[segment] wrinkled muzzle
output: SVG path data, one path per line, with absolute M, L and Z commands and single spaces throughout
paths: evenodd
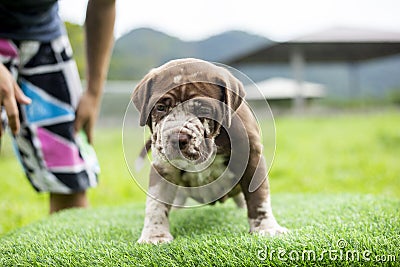
M 206 136 L 210 134 L 210 119 L 200 119 L 194 115 L 186 111 L 181 106 L 177 106 L 164 118 L 157 124 L 153 137 L 153 144 L 155 144 L 156 152 L 162 159 L 169 162 L 177 167 L 186 169 L 189 166 L 196 166 L 201 168 L 201 165 L 213 159 L 213 154 L 215 157 L 216 149 L 213 138 L 209 138 Z

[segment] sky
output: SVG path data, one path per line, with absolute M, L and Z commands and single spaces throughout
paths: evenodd
M 388 31 L 393 32 L 400 32 L 400 0 L 277 0 L 273 1 L 267 0 L 203 0 L 199 1 L 183 0 L 116 0 L 117 6 L 117 15 L 115 29 L 115 37 L 118 38 L 133 29 L 143 27 L 150 27 L 187 41 L 201 40 L 228 30 L 241 30 L 260 35 L 276 41 L 284 41 L 333 27 L 347 27 Z M 60 6 L 60 16 L 64 20 L 80 24 L 84 24 L 87 0 L 59 0 Z

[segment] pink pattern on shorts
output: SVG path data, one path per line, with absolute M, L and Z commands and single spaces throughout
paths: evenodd
M 49 131 L 43 128 L 39 127 L 37 129 L 37 135 L 39 139 L 41 144 L 41 148 L 46 166 L 50 169 L 60 167 L 72 167 L 85 164 L 79 155 L 79 152 L 77 146 L 53 134 Z
M 11 57 L 15 57 L 19 54 L 18 53 L 14 45 L 9 41 L 5 39 L 0 39 L 0 55 Z

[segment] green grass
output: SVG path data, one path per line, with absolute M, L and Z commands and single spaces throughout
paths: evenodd
M 157 247 L 134 245 L 143 223 L 145 194 L 139 189 L 129 174 L 122 154 L 121 133 L 119 129 L 97 129 L 95 144 L 102 170 L 99 187 L 88 192 L 92 208 L 85 210 L 72 210 L 48 217 L 48 198 L 46 194 L 37 194 L 29 185 L 13 155 L 10 139 L 4 140 L 0 158 L 0 265 L 69 265 L 86 265 L 85 261 L 102 265 L 116 265 L 157 262 L 168 263 L 186 261 L 190 265 L 224 262 L 228 265 L 239 259 L 245 265 L 269 264 L 268 260 L 263 262 L 257 261 L 255 250 L 261 245 L 287 249 L 314 248 L 318 251 L 333 248 L 338 239 L 344 238 L 351 248 L 370 249 L 377 255 L 388 253 L 396 254 L 399 261 L 399 224 L 400 166 L 399 162 L 400 142 L 400 113 L 396 108 L 378 113 L 296 117 L 280 117 L 276 119 L 277 148 L 270 176 L 274 210 L 281 223 L 293 230 L 290 235 L 271 239 L 263 239 L 247 235 L 247 222 L 243 212 L 238 213 L 231 205 L 174 211 L 172 215 L 172 232 L 178 239 L 170 245 Z M 139 140 L 131 149 L 138 151 L 142 146 Z M 274 264 L 280 261 L 275 256 Z
M 231 203 L 222 204 L 192 209 L 172 210 L 171 215 L 171 231 L 176 239 L 171 243 L 158 246 L 136 244 L 143 222 L 143 204 L 135 204 L 86 210 L 69 210 L 4 235 L 0 243 L 0 266 L 171 266 L 246 266 L 279 265 L 348 266 L 361 265 L 373 266 L 385 259 L 387 265 L 400 265 L 400 217 L 400 201 L 369 195 L 358 195 L 342 194 L 338 195 L 316 194 L 275 194 L 273 202 L 276 216 L 280 223 L 290 228 L 292 233 L 283 236 L 267 238 L 247 234 L 248 228 L 245 210 L 239 210 Z
M 367 114 L 345 114 L 326 117 L 278 118 L 276 122 L 277 140 L 277 148 L 270 176 L 272 185 L 273 192 L 311 192 L 342 193 L 340 192 L 382 194 L 394 197 L 400 196 L 400 113 L 395 111 Z
M 48 212 L 48 194 L 37 194 L 27 181 L 18 162 L 15 158 L 9 138 L 6 135 L 0 156 L 0 236 L 6 232 L 36 220 L 47 216 Z M 95 138 L 97 154 L 101 167 L 101 173 L 98 188 L 89 191 L 89 199 L 92 207 L 112 205 L 116 205 L 145 200 L 145 194 L 141 189 L 137 187 L 134 181 L 130 176 L 122 152 L 121 133 L 121 129 L 98 129 Z M 139 150 L 142 147 L 133 148 Z

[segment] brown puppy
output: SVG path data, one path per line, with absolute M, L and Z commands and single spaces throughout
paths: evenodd
M 262 145 L 258 125 L 250 109 L 243 100 L 245 94 L 242 84 L 226 69 L 204 61 L 195 59 L 182 59 L 169 62 L 146 75 L 133 92 L 133 102 L 140 113 L 140 126 L 149 125 L 151 132 L 151 145 L 153 161 L 151 171 L 144 226 L 139 243 L 159 243 L 171 241 L 173 238 L 169 230 L 168 216 L 171 205 L 176 204 L 176 198 L 191 197 L 202 203 L 214 203 L 243 192 L 247 206 L 250 231 L 264 235 L 273 235 L 286 232 L 286 228 L 279 226 L 272 213 L 266 164 L 262 152 Z

